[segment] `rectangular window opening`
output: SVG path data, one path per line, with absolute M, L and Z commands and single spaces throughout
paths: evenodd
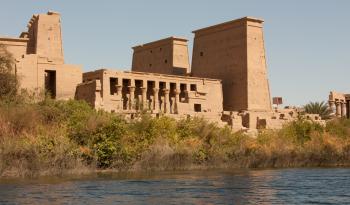
M 117 87 L 116 87 L 118 82 L 118 78 L 112 78 L 111 76 L 110 81 L 110 95 L 112 95 L 117 92 Z
M 201 112 L 201 104 L 194 104 L 194 111 L 197 112 Z
M 197 85 L 195 84 L 191 84 L 190 86 L 190 90 L 193 91 L 197 91 Z

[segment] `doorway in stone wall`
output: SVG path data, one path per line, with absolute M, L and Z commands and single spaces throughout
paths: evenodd
M 55 99 L 56 97 L 56 71 L 50 70 L 45 70 L 45 91 L 49 93 L 51 97 L 51 98 Z

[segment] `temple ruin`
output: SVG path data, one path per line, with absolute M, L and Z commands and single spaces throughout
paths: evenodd
M 181 75 L 185 75 L 190 72 L 189 57 L 188 52 L 187 39 L 176 37 L 170 37 L 164 39 L 133 47 L 134 52 L 132 62 L 132 71 L 147 72 L 164 74 Z
M 329 106 L 332 111 L 332 115 L 336 117 L 344 117 L 348 118 L 350 117 L 349 110 L 350 98 L 350 94 L 346 94 L 337 92 L 335 91 L 331 91 L 329 95 L 329 101 L 328 99 Z
M 192 32 L 195 34 L 194 41 L 191 72 L 192 76 L 207 77 L 217 79 L 221 79 L 223 84 L 223 94 L 224 98 L 223 103 L 224 110 L 233 110 L 237 111 L 241 110 L 256 111 L 272 111 L 271 100 L 267 72 L 263 34 L 262 25 L 264 20 L 248 17 L 243 18 L 200 29 Z
M 45 90 L 49 92 L 53 98 L 60 99 L 67 99 L 74 98 L 77 84 L 81 83 L 82 70 L 82 66 L 76 65 L 69 65 L 64 63 L 64 59 L 62 43 L 61 18 L 59 13 L 50 11 L 46 14 L 33 15 L 27 26 L 28 30 L 26 32 L 22 32 L 18 38 L 10 37 L 0 37 L 0 44 L 4 45 L 8 51 L 12 54 L 15 60 L 15 69 L 16 75 L 20 80 L 20 87 L 26 89 L 38 92 Z
M 50 11 L 46 14 L 33 15 L 28 25 L 28 31 L 21 34 L 19 38 L 0 38 L 0 44 L 4 44 L 16 59 L 16 74 L 20 79 L 22 88 L 35 91 L 44 89 L 50 92 L 55 99 L 72 99 L 83 100 L 89 103 L 93 108 L 123 114 L 132 118 L 141 112 L 146 112 L 156 117 L 160 115 L 167 115 L 178 119 L 186 117 L 202 117 L 211 121 L 230 126 L 233 130 L 267 128 L 280 128 L 283 124 L 296 118 L 297 114 L 294 109 L 286 109 L 280 110 L 272 109 L 265 53 L 263 31 L 263 20 L 250 17 L 246 17 L 193 31 L 195 35 L 191 67 L 188 52 L 188 40 L 180 37 L 170 37 L 141 45 L 133 47 L 132 71 L 121 71 L 107 68 L 103 68 L 93 71 L 82 73 L 81 66 L 64 64 L 62 43 L 61 20 L 59 13 Z
M 119 71 L 104 69 L 88 72 L 83 74 L 83 83 L 78 85 L 76 99 L 81 100 L 85 100 L 97 109 L 102 109 L 107 111 L 133 115 L 143 110 L 155 115 L 164 114 L 177 118 L 188 115 L 205 117 L 206 119 L 220 122 L 222 110 L 222 91 L 221 81 L 214 79 L 196 78 L 188 76 L 181 76 L 152 73 Z

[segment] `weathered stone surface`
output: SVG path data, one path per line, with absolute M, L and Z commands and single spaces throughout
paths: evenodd
M 191 74 L 197 77 L 208 77 L 222 80 L 223 86 L 223 93 L 224 99 L 223 106 L 225 110 L 236 111 L 240 110 L 257 111 L 271 111 L 271 103 L 269 85 L 267 78 L 267 72 L 262 25 L 262 20 L 249 17 L 235 20 L 193 31 L 195 35 L 193 51 Z
M 332 111 L 332 115 L 336 117 L 344 117 L 349 118 L 350 116 L 349 112 L 350 98 L 350 94 L 347 94 L 334 91 L 331 91 L 329 95 L 329 101 L 328 99 L 329 106 Z
M 192 62 L 192 69 L 190 73 L 187 39 L 172 37 L 133 47 L 132 71 L 119 71 L 104 69 L 88 72 L 82 74 L 81 67 L 76 65 L 69 65 L 64 63 L 60 14 L 50 11 L 46 14 L 33 15 L 28 25 L 28 31 L 22 33 L 19 38 L 0 38 L 0 43 L 5 45 L 15 58 L 17 75 L 21 81 L 21 87 L 35 91 L 47 89 L 58 99 L 66 99 L 73 98 L 86 101 L 94 108 L 124 114 L 129 117 L 133 117 L 138 112 L 144 111 L 156 116 L 163 114 L 173 117 L 177 119 L 196 116 L 205 118 L 222 126 L 227 125 L 234 131 L 251 129 L 253 134 L 258 129 L 279 129 L 285 123 L 295 119 L 299 115 L 296 109 L 272 110 L 267 72 L 262 25 L 262 20 L 249 17 L 242 18 L 194 31 L 195 35 Z M 343 94 L 331 93 L 330 98 L 330 103 L 338 116 L 345 116 L 349 110 L 347 96 Z M 319 117 L 310 115 L 308 119 L 317 121 Z
M 13 55 L 16 60 L 16 74 L 20 80 L 20 87 L 35 92 L 40 92 L 46 90 L 50 91 L 51 95 L 57 99 L 67 99 L 74 98 L 76 87 L 76 85 L 82 81 L 82 73 L 81 66 L 64 64 L 64 58 L 63 54 L 61 24 L 60 13 L 50 11 L 46 14 L 39 14 L 32 17 L 28 24 L 28 31 L 21 34 L 19 38 L 0 38 L 0 44 L 5 45 L 8 51 L 13 54 Z
M 167 74 L 182 75 L 186 75 L 189 71 L 189 60 L 187 43 L 187 39 L 176 37 L 167 38 L 145 44 L 133 47 L 134 52 L 133 54 L 132 67 L 132 71 L 136 71 L 145 72 Z
M 159 74 L 153 73 L 118 71 L 102 69 L 83 74 L 83 83 L 78 85 L 76 99 L 85 100 L 97 109 L 101 109 L 112 112 L 129 114 L 139 112 L 143 110 L 156 114 L 160 113 L 172 116 L 176 115 L 187 116 L 195 116 L 204 117 L 209 120 L 220 121 L 222 110 L 222 88 L 220 80 L 182 76 Z M 94 87 L 98 85 L 96 81 L 101 81 L 101 90 Z

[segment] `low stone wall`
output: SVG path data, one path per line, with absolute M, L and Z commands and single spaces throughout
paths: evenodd
M 83 100 L 87 102 L 90 105 L 95 108 L 99 108 L 101 103 L 102 103 L 100 91 L 101 91 L 101 85 L 99 80 L 94 80 L 88 82 L 82 83 L 78 85 L 77 85 L 75 97 L 76 100 Z

